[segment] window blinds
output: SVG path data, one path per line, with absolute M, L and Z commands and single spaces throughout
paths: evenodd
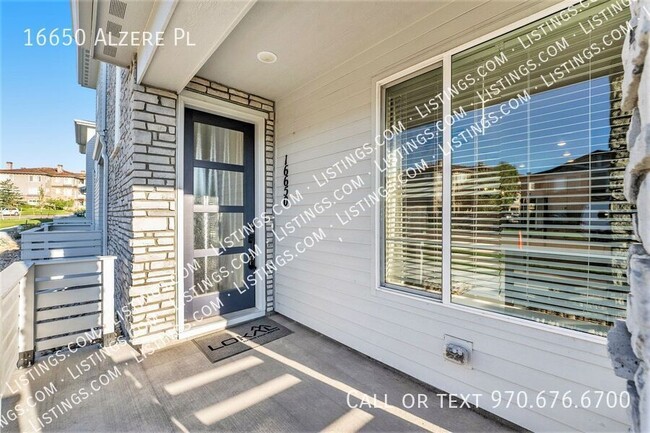
M 624 201 L 622 189 L 623 173 L 628 155 L 625 140 L 630 115 L 620 111 L 622 72 L 620 55 L 629 20 L 627 8 L 612 0 L 585 8 L 579 4 L 452 56 L 450 84 L 444 90 L 441 64 L 406 78 L 384 89 L 384 128 L 401 125 L 404 131 L 385 143 L 382 168 L 383 184 L 389 192 L 382 205 L 383 235 L 383 285 L 438 296 L 442 294 L 442 273 L 450 273 L 450 302 L 602 335 L 616 318 L 624 316 L 628 290 L 625 273 L 627 249 L 632 237 L 632 207 Z M 451 176 L 451 220 L 442 220 L 443 128 L 452 129 Z M 449 223 L 451 230 L 451 269 L 442 268 L 442 227 Z M 451 94 L 451 113 L 462 113 L 451 122 L 442 123 L 442 92 Z
M 602 335 L 615 319 L 624 316 L 628 289 L 625 275 L 627 249 L 632 237 L 632 210 L 623 197 L 622 183 L 627 154 L 625 139 L 629 116 L 620 110 L 622 69 L 620 57 L 624 35 L 629 14 L 627 8 L 617 9 L 614 2 L 600 2 L 555 26 L 547 25 L 548 34 L 533 43 L 534 30 L 559 20 L 557 14 L 453 56 L 452 61 L 452 83 L 462 82 L 469 74 L 477 75 L 477 66 L 486 65 L 481 77 L 452 99 L 452 109 L 464 108 L 468 114 L 452 127 L 452 137 L 461 135 L 490 114 L 499 120 L 481 133 L 472 134 L 452 152 L 452 243 L 451 286 L 452 302 Z M 508 99 L 525 93 L 530 95 L 529 101 L 513 110 Z M 609 17 L 595 27 L 593 16 Z M 503 106 L 511 111 L 504 116 Z
M 441 252 L 442 160 L 442 127 L 440 123 L 442 116 L 442 106 L 427 105 L 428 109 L 423 108 L 428 101 L 442 92 L 442 68 L 438 67 L 427 72 L 399 83 L 387 89 L 385 95 L 385 124 L 387 129 L 400 123 L 407 129 L 385 145 L 383 175 L 386 189 L 393 192 L 387 196 L 383 204 L 384 238 L 384 284 L 400 286 L 410 289 L 423 290 L 435 296 L 441 293 Z M 429 131 L 425 138 L 424 130 Z

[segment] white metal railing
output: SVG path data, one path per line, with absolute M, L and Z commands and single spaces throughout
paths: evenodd
M 84 344 L 101 338 L 105 345 L 114 338 L 114 256 L 95 256 L 89 257 L 27 262 L 16 262 L 0 273 L 1 305 L 1 329 L 2 349 L 0 357 L 0 384 L 4 384 L 17 362 L 18 366 L 27 366 L 33 364 L 35 352 L 69 346 L 71 344 Z
M 21 260 L 41 260 L 57 258 L 69 258 L 99 255 L 102 253 L 102 232 L 98 230 L 93 230 L 90 222 L 82 218 L 57 219 L 55 222 L 42 224 L 41 226 L 21 233 Z

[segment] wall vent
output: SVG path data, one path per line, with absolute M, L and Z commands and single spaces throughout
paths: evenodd
M 122 25 L 116 23 L 109 20 L 110 21 L 107 21 L 106 29 L 107 33 L 117 38 L 118 37 L 120 36 L 120 32 L 122 29 Z
M 108 20 L 106 26 L 106 31 L 109 36 L 109 42 L 114 38 L 119 41 L 120 36 L 120 32 L 122 29 L 122 25 L 116 23 L 112 21 Z M 111 57 L 115 58 L 117 54 L 117 47 L 113 45 L 105 45 L 103 49 L 103 54 Z
M 116 57 L 117 53 L 117 47 L 113 46 L 106 45 L 103 49 L 103 54 L 107 56 L 114 57 L 112 58 Z
M 109 6 L 109 14 L 119 18 L 124 19 L 126 11 L 127 5 L 127 3 L 123 1 L 117 0 L 111 0 Z

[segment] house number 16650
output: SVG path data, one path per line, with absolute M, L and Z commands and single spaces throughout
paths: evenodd
M 34 34 L 32 28 L 28 28 L 24 30 L 26 37 L 25 46 L 56 46 L 60 45 L 65 46 L 69 46 L 73 44 L 82 45 L 85 43 L 86 37 L 85 33 L 83 29 L 78 29 L 74 32 L 69 28 L 55 28 L 51 30 L 44 28 L 39 29 Z

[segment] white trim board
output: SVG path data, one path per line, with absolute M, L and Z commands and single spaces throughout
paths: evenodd
M 256 110 L 224 101 L 208 96 L 189 91 L 182 91 L 179 96 L 177 104 L 176 129 L 176 193 L 176 234 L 177 256 L 177 308 L 176 315 L 178 338 L 183 339 L 194 337 L 203 334 L 220 330 L 231 326 L 266 315 L 266 278 L 262 272 L 257 274 L 255 300 L 255 307 L 250 309 L 232 313 L 210 320 L 206 319 L 206 323 L 195 328 L 187 327 L 185 323 L 184 310 L 184 298 L 183 265 L 185 261 L 183 245 L 184 241 L 183 177 L 184 171 L 184 110 L 188 108 L 253 124 L 255 128 L 255 215 L 261 215 L 265 210 L 265 118 L 264 114 Z M 257 244 L 261 252 L 256 258 L 256 267 L 262 268 L 266 255 L 266 241 Z M 265 227 L 256 227 L 256 239 L 266 239 Z

